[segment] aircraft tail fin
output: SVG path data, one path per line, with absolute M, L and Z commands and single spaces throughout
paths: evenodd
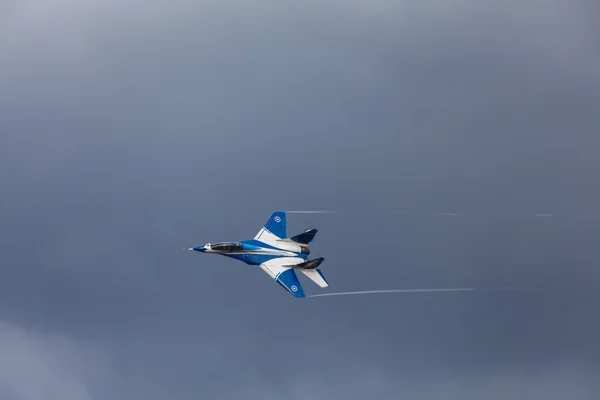
M 315 283 L 322 288 L 328 287 L 328 283 L 320 269 L 316 268 L 314 269 L 300 269 L 301 272 L 311 280 Z
M 312 229 L 304 232 L 298 235 L 288 238 L 292 241 L 297 243 L 306 245 L 310 243 L 314 238 L 318 231 L 317 229 Z

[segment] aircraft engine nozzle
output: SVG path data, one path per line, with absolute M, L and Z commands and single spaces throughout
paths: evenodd
M 310 253 L 310 249 L 308 247 L 302 246 L 301 247 L 301 253 L 304 254 L 309 255 Z

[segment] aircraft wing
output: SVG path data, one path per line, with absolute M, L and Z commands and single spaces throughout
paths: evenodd
M 265 272 L 291 294 L 295 297 L 300 298 L 304 298 L 305 296 L 303 289 L 294 270 L 293 265 L 299 264 L 305 261 L 304 259 L 297 257 L 283 257 L 270 260 L 263 263 L 260 266 Z
M 285 212 L 278 211 L 272 214 L 272 215 L 269 219 L 256 235 L 254 239 L 277 247 L 277 241 L 286 238 L 286 216 Z

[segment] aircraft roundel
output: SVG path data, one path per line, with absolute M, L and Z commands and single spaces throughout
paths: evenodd
M 278 216 L 277 215 L 274 219 L 276 223 L 277 221 L 277 223 L 281 222 L 281 218 Z
M 296 286 L 294 285 L 292 285 L 291 288 L 292 291 L 295 292 L 298 290 Z

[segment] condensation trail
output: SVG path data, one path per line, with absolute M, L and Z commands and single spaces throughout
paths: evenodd
M 324 214 L 337 213 L 340 211 L 338 210 L 296 210 L 292 211 L 286 211 L 286 213 L 295 214 Z
M 434 288 L 412 289 L 400 289 L 378 290 L 358 291 L 329 293 L 310 295 L 306 297 L 316 297 L 339 296 L 355 295 L 374 294 L 397 293 L 402 293 L 445 292 L 463 292 L 486 291 L 503 291 L 516 290 L 516 287 L 500 287 L 498 288 Z
M 497 216 L 503 216 L 502 212 L 498 213 L 494 213 L 490 212 L 486 213 L 465 213 L 443 212 L 410 212 L 393 211 L 383 214 L 390 215 L 401 216 L 424 217 L 474 217 Z M 383 215 L 377 211 L 368 212 L 335 210 L 292 210 L 284 212 L 291 214 L 335 214 L 339 213 L 362 214 Z M 504 216 L 518 216 L 525 217 L 548 218 L 566 216 L 570 215 L 547 213 L 508 213 Z
M 472 214 L 466 213 L 467 214 L 460 213 L 446 212 L 430 213 L 408 212 L 392 212 L 388 213 L 391 215 L 406 216 L 420 216 L 424 217 L 429 216 L 446 216 L 459 217 L 495 215 L 497 214 L 487 213 L 480 214 L 476 213 Z M 290 211 L 285 211 L 286 213 L 293 214 L 331 214 L 338 213 L 347 212 L 349 211 L 335 210 L 292 210 Z M 525 214 L 516 214 L 512 213 L 508 215 L 534 216 L 535 217 L 556 217 L 560 216 L 559 214 L 547 213 Z M 348 212 L 354 214 L 360 214 L 360 212 Z M 377 211 L 373 213 L 378 214 Z
M 502 216 L 504 214 L 500 213 L 495 214 L 490 212 L 488 213 L 452 213 L 448 212 L 442 213 L 422 213 L 400 212 L 392 212 L 391 215 L 402 216 L 427 217 L 469 217 Z M 562 216 L 558 214 L 547 213 L 527 214 L 523 214 L 507 213 L 503 216 L 509 216 L 534 217 L 547 217 L 549 218 Z

